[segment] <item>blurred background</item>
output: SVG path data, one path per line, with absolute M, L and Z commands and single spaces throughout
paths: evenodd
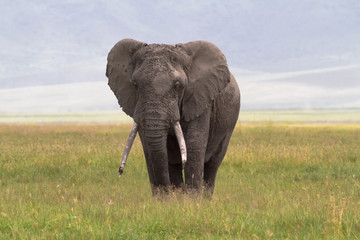
M 360 0 L 304 0 L 300 1 L 282 0 L 247 0 L 219 1 L 211 0 L 157 1 L 119 1 L 65 0 L 51 1 L 29 0 L 0 1 L 0 113 L 29 113 L 36 112 L 49 113 L 91 111 L 110 111 L 119 109 L 116 99 L 108 86 L 105 74 L 107 54 L 115 43 L 124 38 L 130 38 L 149 43 L 162 43 L 173 44 L 199 40 L 206 40 L 215 43 L 223 52 L 242 92 L 242 109 L 353 109 L 360 108 Z

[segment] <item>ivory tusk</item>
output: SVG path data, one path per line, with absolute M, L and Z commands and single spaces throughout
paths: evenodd
M 126 143 L 125 148 L 123 153 L 122 158 L 119 169 L 119 178 L 123 172 L 125 165 L 126 162 L 131 148 L 137 133 L 138 129 L 138 124 L 135 122 L 134 122 L 128 138 Z
M 179 146 L 181 154 L 182 164 L 183 169 L 187 160 L 187 151 L 185 141 L 181 127 L 179 121 L 174 124 L 174 129 L 175 133 Z

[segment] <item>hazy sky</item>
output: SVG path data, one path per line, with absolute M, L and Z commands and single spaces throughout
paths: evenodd
M 360 107 L 360 0 L 279 0 L 201 1 L 197 0 L 177 1 L 96 1 L 74 0 L 52 1 L 29 0 L 0 1 L 0 112 L 13 111 L 48 111 L 107 110 L 115 108 L 113 96 L 106 85 L 107 80 L 104 74 L 107 54 L 113 45 L 122 38 L 131 38 L 150 43 L 174 43 L 198 40 L 208 40 L 219 46 L 227 58 L 229 65 L 234 72 L 242 91 L 244 108 Z M 99 90 L 97 101 L 89 96 L 89 92 L 94 93 Z M 53 94 L 45 93 L 43 86 L 48 86 Z M 297 90 L 296 98 L 288 94 Z M 78 91 L 84 90 L 84 85 L 88 89 L 87 93 Z

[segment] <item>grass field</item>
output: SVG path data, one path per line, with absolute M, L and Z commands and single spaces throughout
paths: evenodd
M 360 124 L 346 124 L 326 126 L 316 126 L 258 123 L 238 125 L 234 132 L 228 152 L 219 170 L 213 200 L 191 198 L 176 192 L 167 199 L 152 199 L 151 192 L 141 145 L 137 136 L 123 175 L 119 180 L 117 171 L 122 151 L 130 128 L 129 124 L 115 125 L 78 125 L 34 124 L 0 125 L 0 239 L 287 239 L 360 239 Z

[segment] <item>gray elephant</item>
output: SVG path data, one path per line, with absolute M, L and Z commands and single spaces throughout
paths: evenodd
M 214 44 L 204 41 L 196 41 L 183 44 L 172 45 L 160 44 L 148 44 L 130 39 L 123 39 L 114 46 L 109 53 L 106 74 L 109 80 L 108 84 L 115 95 L 123 111 L 133 118 L 134 122 L 130 135 L 125 148 L 119 171 L 121 175 L 134 138 L 138 132 L 142 143 L 153 194 L 168 190 L 172 187 L 178 188 L 184 186 L 183 168 L 186 188 L 199 193 L 203 185 L 208 193 L 212 196 L 217 170 L 224 157 L 234 128 L 237 121 L 240 108 L 240 93 L 235 79 L 229 71 L 225 57 L 222 53 Z

